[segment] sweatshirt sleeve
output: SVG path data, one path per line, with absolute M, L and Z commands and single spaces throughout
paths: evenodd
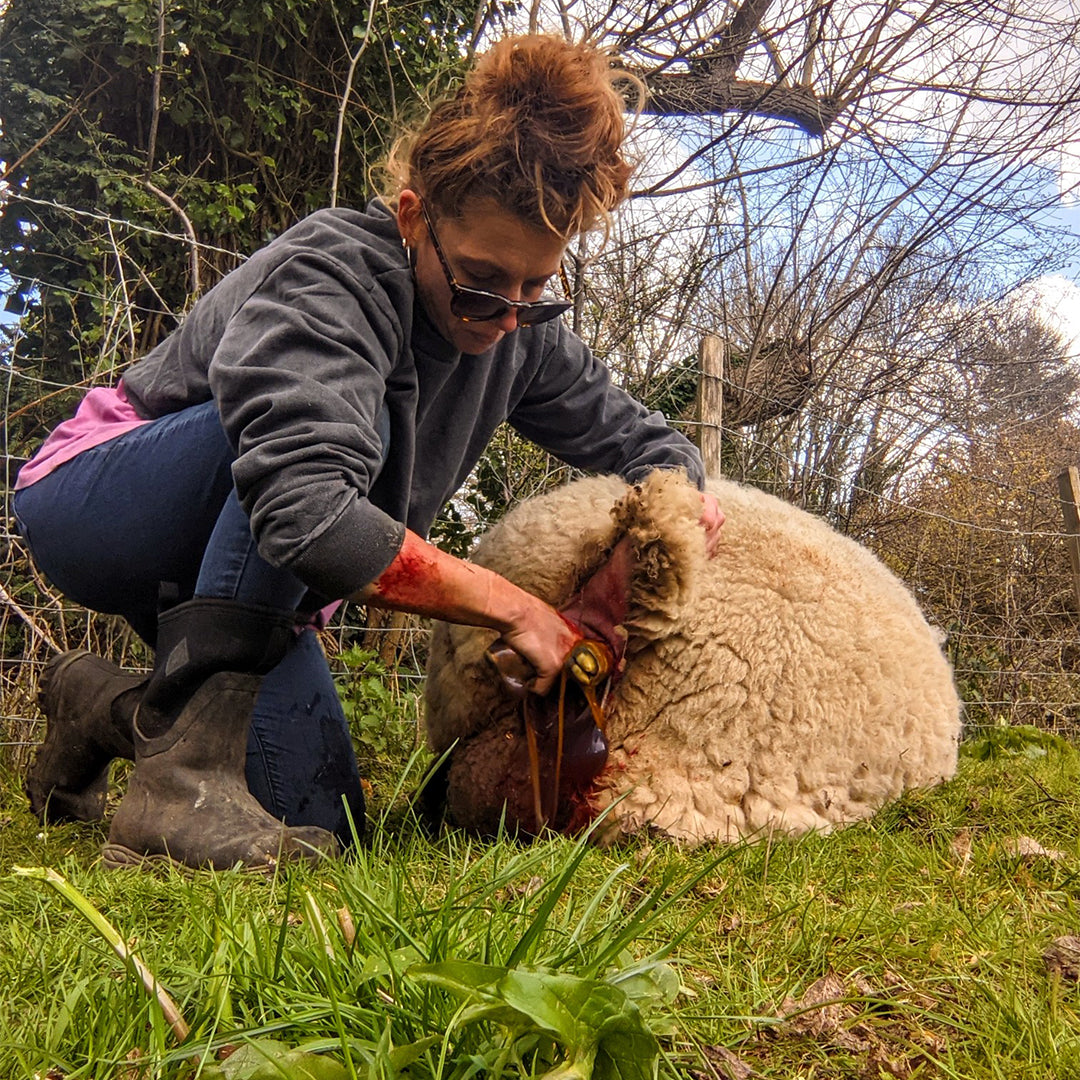
M 298 253 L 272 269 L 230 318 L 209 365 L 209 381 L 227 436 L 237 453 L 232 476 L 261 555 L 273 565 L 290 569 L 308 586 L 328 598 L 343 598 L 379 576 L 394 558 L 404 540 L 404 526 L 373 505 L 367 498 L 383 457 L 377 424 L 393 359 L 400 352 L 404 331 L 386 295 L 367 272 L 353 272 L 317 252 Z
M 649 410 L 611 382 L 610 373 L 577 336 L 556 321 L 553 338 L 547 339 L 543 358 L 508 420 L 519 432 L 570 465 L 595 472 L 617 473 L 632 484 L 655 468 L 683 468 L 700 490 L 704 485 L 704 470 L 699 451 L 690 441 L 669 426 L 661 412 Z

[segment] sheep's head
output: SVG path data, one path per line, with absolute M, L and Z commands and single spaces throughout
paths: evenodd
M 585 826 L 595 813 L 589 794 L 608 759 L 604 712 L 633 653 L 670 630 L 689 594 L 695 565 L 703 558 L 703 543 L 695 524 L 701 508 L 698 493 L 678 474 L 658 473 L 632 489 L 608 477 L 594 481 L 588 494 L 598 506 L 585 508 L 574 523 L 545 516 L 544 498 L 532 501 L 522 514 L 512 515 L 483 540 L 475 558 L 558 607 L 582 632 L 586 641 L 578 655 L 571 654 L 562 678 L 544 698 L 522 691 L 513 669 L 513 655 L 492 642 L 492 633 L 469 628 L 441 626 L 436 629 L 428 687 L 429 731 L 435 750 L 442 750 L 458 739 L 438 777 L 431 781 L 428 806 L 444 801 L 452 822 L 483 833 L 494 833 L 504 819 L 508 828 L 533 835 L 545 829 L 570 832 Z M 440 729 L 432 731 L 431 714 L 437 703 Z M 678 509 L 678 528 L 670 528 L 673 503 Z M 661 522 L 650 511 L 664 505 Z

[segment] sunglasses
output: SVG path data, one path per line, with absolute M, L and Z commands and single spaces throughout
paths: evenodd
M 437 256 L 451 291 L 450 310 L 458 318 L 466 322 L 482 322 L 501 319 L 510 311 L 515 311 L 518 327 L 527 327 L 555 319 L 573 306 L 573 302 L 552 297 L 542 298 L 536 301 L 514 301 L 500 294 L 486 290 L 463 286 L 457 281 L 450 267 L 439 241 L 425 203 L 421 202 L 422 213 Z M 570 293 L 564 269 L 560 266 L 560 274 L 565 290 Z

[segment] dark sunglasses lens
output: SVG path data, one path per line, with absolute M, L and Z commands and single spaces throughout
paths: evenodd
M 452 295 L 450 305 L 452 314 L 464 321 L 480 322 L 501 319 L 512 308 L 516 310 L 518 325 L 524 327 L 555 319 L 573 306 L 571 301 L 540 301 L 526 305 L 512 305 L 497 297 L 461 288 Z
M 573 306 L 571 301 L 556 301 L 546 302 L 537 302 L 535 306 L 518 309 L 518 322 L 519 326 L 525 327 L 553 320 L 569 310 Z
M 453 314 L 464 321 L 487 321 L 503 317 L 509 309 L 509 305 L 495 297 L 463 290 L 452 294 L 450 306 Z

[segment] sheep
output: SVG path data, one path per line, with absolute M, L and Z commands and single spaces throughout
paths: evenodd
M 482 538 L 472 558 L 561 609 L 597 571 L 624 537 L 634 564 L 609 642 L 622 654 L 603 705 L 606 726 L 602 737 L 579 701 L 567 712 L 581 715 L 569 726 L 551 828 L 575 832 L 607 810 L 593 836 L 604 843 L 643 830 L 691 843 L 829 830 L 867 817 L 908 789 L 928 787 L 952 777 L 956 768 L 962 713 L 950 665 L 911 593 L 876 556 L 814 516 L 759 490 L 718 478 L 708 482 L 727 518 L 718 555 L 707 560 L 699 525 L 700 495 L 680 472 L 656 470 L 636 487 L 610 476 L 582 479 L 520 504 Z M 433 628 L 426 686 L 426 731 L 433 752 L 447 754 L 436 791 L 451 822 L 486 834 L 496 831 L 501 820 L 530 834 L 546 824 L 530 790 L 530 766 L 521 698 L 492 662 L 493 631 L 436 622 Z M 553 785 L 550 745 L 543 763 L 543 784 Z

